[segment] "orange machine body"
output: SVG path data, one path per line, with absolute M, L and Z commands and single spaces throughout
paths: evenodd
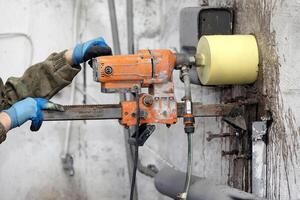
M 98 57 L 93 64 L 96 81 L 100 82 L 102 92 L 110 93 L 115 92 L 131 92 L 137 88 L 148 88 L 148 91 L 140 94 L 139 96 L 140 118 L 140 123 L 152 123 L 173 124 L 177 122 L 177 106 L 174 94 L 173 73 L 176 61 L 176 56 L 169 50 L 141 50 L 136 53 L 138 54 L 130 55 L 108 56 Z M 128 126 L 136 125 L 137 121 L 136 111 L 137 109 L 137 105 L 136 101 L 121 101 L 122 115 L 121 124 Z

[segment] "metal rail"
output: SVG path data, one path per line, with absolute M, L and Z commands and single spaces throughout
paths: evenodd
M 83 120 L 96 120 L 117 119 L 121 119 L 121 108 L 119 104 L 106 104 L 100 105 L 78 105 L 64 106 L 65 112 L 51 111 L 46 111 L 48 110 L 43 111 L 44 115 L 44 121 L 60 121 Z M 232 110 L 240 106 L 240 103 L 218 104 L 214 104 L 204 105 L 200 103 L 195 102 L 193 105 L 193 113 L 195 117 L 212 117 L 225 116 L 229 115 Z M 183 117 L 184 111 L 184 103 L 177 103 L 177 113 L 178 117 Z

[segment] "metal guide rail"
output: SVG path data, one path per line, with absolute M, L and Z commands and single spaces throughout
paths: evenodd
M 65 112 L 51 111 L 47 110 L 43 111 L 44 115 L 44 121 L 56 121 L 79 120 L 94 120 L 117 119 L 121 119 L 121 106 L 118 104 L 98 104 L 94 105 L 74 105 L 64 106 Z M 195 117 L 211 117 L 226 116 L 230 114 L 233 109 L 238 109 L 241 105 L 250 104 L 253 102 L 234 103 L 222 104 L 213 104 L 203 105 L 202 103 L 195 102 L 193 105 L 193 113 Z M 183 117 L 184 111 L 184 103 L 177 103 L 177 112 L 178 117 Z

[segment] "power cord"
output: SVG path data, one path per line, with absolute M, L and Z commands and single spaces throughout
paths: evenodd
M 139 98 L 139 96 L 138 91 L 135 95 L 137 107 L 136 114 L 137 122 L 135 130 L 135 141 L 136 139 L 135 146 L 135 152 L 134 163 L 132 176 L 131 183 L 130 200 L 133 200 L 135 187 L 136 180 L 137 168 L 138 163 L 139 149 L 139 145 L 137 141 L 138 141 L 139 136 L 139 132 L 140 116 Z

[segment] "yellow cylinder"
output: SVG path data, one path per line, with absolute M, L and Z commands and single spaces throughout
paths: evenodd
M 197 48 L 196 60 L 198 75 L 200 80 L 203 85 L 217 85 L 240 84 L 249 84 L 255 82 L 257 78 L 258 74 L 258 69 L 259 57 L 257 43 L 255 37 L 252 35 L 212 35 L 210 36 L 202 36 L 199 41 Z

